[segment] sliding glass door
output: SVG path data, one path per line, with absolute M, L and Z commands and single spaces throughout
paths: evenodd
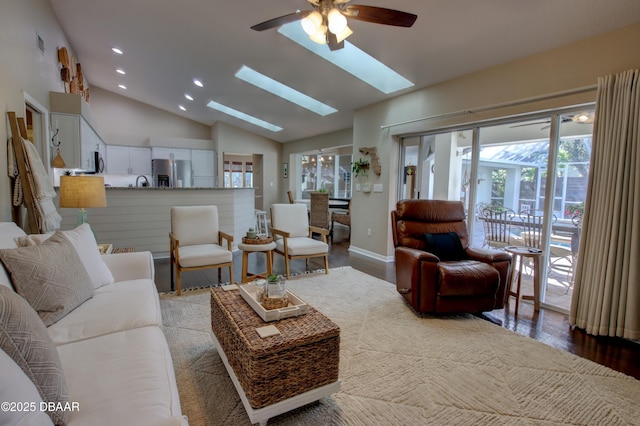
M 399 198 L 461 200 L 466 206 L 471 245 L 475 247 L 497 247 L 489 238 L 487 229 L 490 212 L 504 212 L 509 219 L 507 241 L 500 245 L 537 245 L 545 254 L 542 301 L 546 305 L 565 311 L 569 310 L 573 284 L 573 270 L 578 254 L 581 220 L 586 193 L 589 165 L 593 111 L 562 112 L 520 121 L 498 120 L 494 124 L 404 139 L 402 144 Z M 524 284 L 526 293 L 532 292 L 532 268 L 525 268 Z

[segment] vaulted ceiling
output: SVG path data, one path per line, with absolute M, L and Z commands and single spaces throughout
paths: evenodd
M 529 1 L 503 0 L 396 0 L 392 2 L 377 0 L 353 0 L 359 4 L 397 9 L 419 15 L 412 28 L 401 28 L 356 21 L 348 22 L 354 33 L 346 40 L 414 83 L 412 87 L 388 94 L 381 92 L 292 41 L 275 30 L 256 32 L 249 28 L 255 24 L 299 10 L 309 10 L 312 6 L 305 0 L 116 0 L 91 1 L 81 0 L 50 0 L 62 26 L 90 84 L 208 125 L 222 121 L 280 142 L 285 142 L 352 127 L 353 110 L 417 89 L 635 23 L 640 21 L 640 0 L 547 0 Z M 336 109 L 336 113 L 321 116 L 238 79 L 233 75 L 244 65 L 275 79 Z M 212 100 L 281 127 L 281 131 L 271 132 L 205 106 Z M 123 55 L 113 54 L 111 47 L 122 48 Z M 205 87 L 194 87 L 193 79 L 200 79 Z M 117 74 L 116 68 L 124 69 L 125 75 Z M 195 100 L 184 99 L 189 93 Z

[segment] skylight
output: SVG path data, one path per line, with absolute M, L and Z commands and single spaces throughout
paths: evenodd
M 248 67 L 243 65 L 234 76 L 257 87 L 298 105 L 320 115 L 325 116 L 337 112 L 336 109 L 298 91 L 275 80 Z
M 280 127 L 262 120 L 221 104 L 214 101 L 211 101 L 206 105 L 210 108 L 217 110 L 226 114 L 247 122 L 261 127 L 274 132 L 278 132 L 284 129 Z
M 331 51 L 328 46 L 313 42 L 305 32 L 299 22 L 293 22 L 281 26 L 277 31 L 288 38 L 372 86 L 383 93 L 388 94 L 413 86 L 414 84 L 387 66 L 372 57 L 352 44 L 345 40 L 343 49 Z

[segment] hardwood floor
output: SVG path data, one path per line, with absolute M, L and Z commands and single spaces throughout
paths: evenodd
M 566 315 L 544 308 L 535 315 L 531 304 L 521 302 L 518 318 L 513 317 L 514 299 L 505 309 L 497 310 L 481 315 L 486 319 L 518 333 L 601 364 L 640 380 L 640 344 L 619 338 L 593 337 L 578 329 L 571 329 Z M 334 241 L 331 246 L 329 263 L 331 268 L 349 266 L 395 285 L 395 264 L 376 261 L 364 256 L 349 252 L 345 234 L 337 230 Z M 206 270 L 182 273 L 183 288 L 205 287 L 218 282 L 217 270 Z M 170 274 L 169 259 L 165 258 L 155 260 L 156 276 L 156 283 L 160 292 L 170 291 Z M 263 254 L 250 254 L 249 259 L 249 271 L 259 271 L 266 270 Z M 239 251 L 234 254 L 234 274 L 238 282 L 241 275 L 242 253 Z M 291 263 L 291 273 L 300 273 L 305 271 L 305 261 L 298 260 Z M 274 271 L 283 273 L 284 267 L 283 257 L 275 254 Z M 309 271 L 323 268 L 322 260 L 311 259 L 309 263 Z M 229 282 L 228 269 L 224 268 L 221 281 Z

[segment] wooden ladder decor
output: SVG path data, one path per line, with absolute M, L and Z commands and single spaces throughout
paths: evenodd
M 8 116 L 11 130 L 13 151 L 15 156 L 22 188 L 24 204 L 27 209 L 27 218 L 28 230 L 33 233 L 37 232 L 41 232 L 36 220 L 37 215 L 34 204 L 33 188 L 31 186 L 28 176 L 27 166 L 22 139 L 27 140 L 27 131 L 24 119 L 16 117 L 16 113 L 9 111 Z M 12 220 L 19 226 L 24 229 L 23 223 L 21 206 L 14 206 L 12 212 Z M 12 193 L 15 186 L 15 178 L 11 178 L 12 188 Z M 13 204 L 13 194 L 12 195 L 12 206 Z

